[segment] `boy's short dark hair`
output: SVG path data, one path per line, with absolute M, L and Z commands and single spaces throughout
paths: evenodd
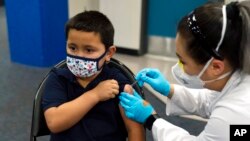
M 94 32 L 100 34 L 100 37 L 102 42 L 105 46 L 106 49 L 113 45 L 114 39 L 114 28 L 112 24 L 108 18 L 103 14 L 97 11 L 85 11 L 76 15 L 69 20 L 66 24 L 65 31 L 66 29 L 66 39 L 68 38 L 68 34 L 70 29 L 75 29 L 79 31 L 92 32 Z

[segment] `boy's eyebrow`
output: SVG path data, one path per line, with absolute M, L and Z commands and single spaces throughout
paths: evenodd
M 71 43 L 67 42 L 68 45 L 75 45 L 76 47 L 76 44 L 75 43 Z

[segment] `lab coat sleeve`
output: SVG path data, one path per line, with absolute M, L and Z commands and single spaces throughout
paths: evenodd
M 206 89 L 193 89 L 187 88 L 183 86 L 178 85 L 174 85 L 174 93 L 170 101 L 169 99 L 166 105 L 166 114 L 169 115 L 184 115 L 189 114 L 198 115 L 205 118 L 209 117 L 210 113 L 209 106 L 211 102 L 215 97 L 217 92 Z
M 224 141 L 229 140 L 229 127 L 228 123 L 224 120 L 219 118 L 213 118 L 209 120 L 204 130 L 197 136 L 190 135 L 187 131 L 179 127 L 174 125 L 163 119 L 159 118 L 153 124 L 152 129 L 152 133 L 154 140 L 155 141 Z
M 154 140 L 155 141 L 181 141 L 183 140 L 188 141 L 195 140 L 196 137 L 191 135 L 185 130 L 170 123 L 161 118 L 158 118 L 153 124 L 152 129 L 152 133 Z

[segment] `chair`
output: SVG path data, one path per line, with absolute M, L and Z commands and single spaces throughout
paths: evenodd
M 36 141 L 37 137 L 48 135 L 50 134 L 50 132 L 47 126 L 41 105 L 41 101 L 44 90 L 45 84 L 49 75 L 49 72 L 44 78 L 40 84 L 37 90 L 33 104 L 32 122 L 31 125 L 30 141 Z M 114 67 L 120 70 L 131 82 L 132 84 L 135 80 L 134 75 L 132 71 L 125 65 L 116 59 L 112 58 L 108 64 L 110 67 Z M 138 84 L 136 85 L 133 86 L 133 87 L 144 99 L 144 93 L 142 89 L 143 88 L 140 88 Z M 56 68 L 62 68 L 66 67 L 66 61 L 64 60 L 53 66 Z

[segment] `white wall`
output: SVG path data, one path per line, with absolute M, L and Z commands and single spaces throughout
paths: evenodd
M 248 1 L 246 0 L 225 0 L 225 2 L 226 4 L 234 1 L 240 1 L 238 2 L 243 1 Z
M 141 34 L 141 29 L 142 1 L 144 0 L 68 0 L 69 6 L 69 17 L 76 15 L 76 14 L 85 10 L 97 10 L 102 12 L 103 13 L 110 19 L 114 26 L 115 30 L 115 34 L 114 43 L 116 46 L 123 47 L 127 49 L 130 49 L 139 50 L 140 46 Z
M 79 13 L 85 10 L 99 10 L 99 0 L 68 0 L 69 8 L 69 17 L 72 17 L 78 13 Z
M 142 9 L 141 2 L 143 0 L 101 0 L 100 3 L 100 11 L 107 15 L 112 22 L 114 26 L 115 30 L 115 40 L 114 38 L 115 45 L 132 49 L 138 50 L 140 47 L 141 19 L 141 13 Z

